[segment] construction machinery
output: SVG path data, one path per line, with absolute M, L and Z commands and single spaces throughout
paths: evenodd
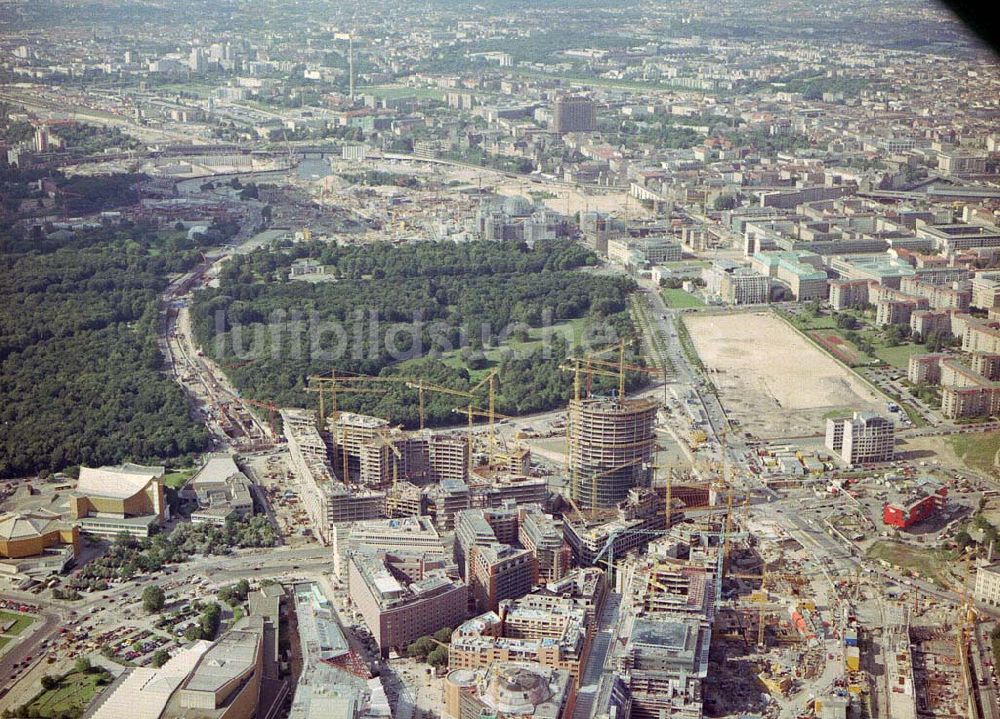
M 279 435 L 277 428 L 277 424 L 276 419 L 278 411 L 278 407 L 273 402 L 263 402 L 251 399 L 243 398 L 242 401 L 249 405 L 268 410 L 268 420 L 272 437 L 276 441 Z

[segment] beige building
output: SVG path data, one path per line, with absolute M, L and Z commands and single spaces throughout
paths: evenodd
M 69 511 L 72 518 L 80 521 L 81 532 L 100 536 L 115 537 L 122 533 L 140 537 L 149 536 L 152 527 L 161 523 L 167 516 L 163 485 L 164 467 L 149 467 L 131 464 L 125 464 L 121 466 L 94 468 L 81 467 L 77 488 L 70 494 Z
M 994 607 L 1000 607 L 1000 562 L 978 567 L 976 574 L 976 578 L 974 592 L 974 599 L 978 602 Z
M 1000 272 L 979 272 L 972 279 L 972 288 L 971 305 L 978 308 L 987 309 L 1000 305 Z
M 845 463 L 851 466 L 870 463 L 889 462 L 894 459 L 895 427 L 891 421 L 873 413 L 863 412 L 855 412 L 851 419 L 831 419 L 827 420 L 826 446 L 829 450 L 838 454 Z

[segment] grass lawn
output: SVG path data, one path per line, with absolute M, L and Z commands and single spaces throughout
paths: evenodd
M 8 637 L 0 636 L 0 653 L 2 653 L 3 649 L 11 640 L 12 639 Z
M 527 341 L 511 337 L 499 347 L 488 348 L 483 351 L 487 361 L 485 366 L 479 369 L 469 371 L 470 380 L 475 384 L 485 377 L 488 372 L 496 367 L 507 352 L 512 351 L 527 353 L 542 347 L 545 337 L 566 339 L 572 347 L 579 344 L 587 327 L 588 318 L 583 317 L 554 324 L 549 328 L 530 328 Z M 442 363 L 455 369 L 466 369 L 459 350 L 453 350 L 440 355 Z M 399 366 L 406 367 L 405 362 Z M 423 360 L 413 360 L 418 362 Z
M 29 711 L 35 708 L 39 717 L 53 717 L 64 711 L 76 708 L 83 709 L 88 705 L 98 691 L 97 681 L 102 674 L 71 672 L 63 678 L 55 689 L 41 692 L 29 703 Z
M 946 578 L 943 583 L 948 584 L 947 568 L 954 559 L 949 552 L 933 549 L 924 549 L 893 541 L 882 540 L 876 542 L 868 549 L 867 554 L 871 559 L 882 560 L 899 568 L 912 571 L 922 577 L 937 579 L 942 576 Z
M 973 433 L 953 435 L 947 438 L 948 443 L 956 455 L 968 468 L 990 475 L 994 470 L 994 458 L 1000 449 L 1000 433 L 996 432 L 989 433 Z
M 164 476 L 164 486 L 175 489 L 179 489 L 192 477 L 196 470 L 193 468 L 166 473 Z
M 703 301 L 696 296 L 689 293 L 680 288 L 674 289 L 668 288 L 661 290 L 662 297 L 665 303 L 668 307 L 680 309 L 688 308 L 701 307 L 705 306 Z
M 18 635 L 34 621 L 35 617 L 24 614 L 0 611 L 0 627 L 10 621 L 16 621 L 11 629 L 5 632 L 8 636 L 14 636 Z
M 925 346 L 921 344 L 902 344 L 894 347 L 876 345 L 875 355 L 884 362 L 900 369 L 908 369 L 909 358 L 914 355 L 925 354 L 928 352 Z
M 825 419 L 841 419 L 853 417 L 853 409 L 835 409 L 825 413 L 822 418 Z

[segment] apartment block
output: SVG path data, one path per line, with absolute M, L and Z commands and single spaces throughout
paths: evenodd
M 971 306 L 982 309 L 989 309 L 1000 305 L 1000 272 L 993 271 L 991 272 L 980 272 L 974 275 L 971 281 Z
M 938 353 L 933 354 L 914 355 L 909 358 L 908 365 L 908 380 L 915 384 L 927 383 L 930 384 L 936 384 L 940 383 L 941 377 L 941 362 L 949 355 Z

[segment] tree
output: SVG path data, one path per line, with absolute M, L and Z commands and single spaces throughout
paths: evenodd
M 447 648 L 439 646 L 436 646 L 428 655 L 426 660 L 432 667 L 439 668 L 448 664 L 449 652 Z
M 197 641 L 203 638 L 201 626 L 197 623 L 187 627 L 184 632 L 184 636 L 186 640 L 192 642 Z
M 90 660 L 86 657 L 81 656 L 77 658 L 74 664 L 74 668 L 76 672 L 83 673 L 89 673 L 92 667 Z
M 441 629 L 434 633 L 433 638 L 438 641 L 444 643 L 449 643 L 452 633 L 453 629 L 449 627 L 445 627 Z
M 157 585 L 151 585 L 144 589 L 142 595 L 142 602 L 144 610 L 148 613 L 155 613 L 161 611 L 165 603 L 165 593 L 163 589 Z
M 737 205 L 737 200 L 733 195 L 727 194 L 717 196 L 713 203 L 713 208 L 718 211 L 730 210 L 735 208 Z
M 60 680 L 57 676 L 45 674 L 41 679 L 41 687 L 47 691 L 53 690 L 59 686 Z
M 157 668 L 161 667 L 170 659 L 170 655 L 168 651 L 164 649 L 159 649 L 154 654 L 151 661 L 152 665 Z

